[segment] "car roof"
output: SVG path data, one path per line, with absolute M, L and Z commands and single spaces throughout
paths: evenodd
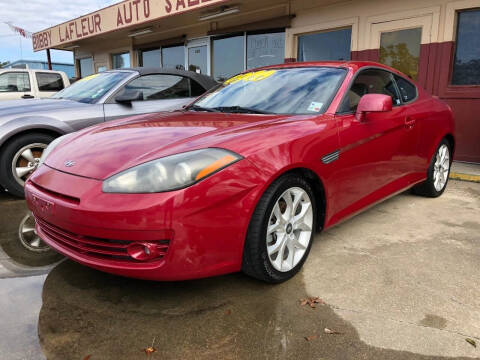
M 38 72 L 56 73 L 63 72 L 62 70 L 57 70 L 39 69 L 35 69 L 17 68 L 2 68 L 1 67 L 0 72 Z
M 133 71 L 138 73 L 143 76 L 144 75 L 160 74 L 167 75 L 174 75 L 186 77 L 194 80 L 208 90 L 219 84 L 212 77 L 194 72 L 192 71 L 180 70 L 172 68 L 148 67 L 135 67 L 133 68 L 128 68 L 112 70 L 109 70 L 110 72 L 115 71 Z
M 297 62 L 281 64 L 268 66 L 250 70 L 247 71 L 255 71 L 269 69 L 289 68 L 310 67 L 328 67 L 345 68 L 349 68 L 356 72 L 362 68 L 369 67 L 373 67 L 382 68 L 405 77 L 405 75 L 393 68 L 383 64 L 377 62 L 369 61 L 324 61 L 320 62 Z

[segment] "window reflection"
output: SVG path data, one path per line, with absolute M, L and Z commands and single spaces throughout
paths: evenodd
M 380 62 L 396 69 L 402 72 L 411 78 L 416 80 L 418 76 L 418 70 L 422 29 L 420 28 L 415 28 L 413 29 L 407 29 L 389 32 L 385 32 L 381 34 L 380 53 Z
M 278 32 L 280 33 L 261 34 L 247 35 L 247 69 L 250 69 L 265 66 L 284 63 L 285 45 L 285 32 Z
M 185 70 L 185 51 L 184 46 L 176 46 L 170 47 L 162 48 L 162 66 L 166 68 L 171 68 L 181 70 Z
M 154 74 L 156 75 L 150 75 L 142 76 L 132 81 L 124 87 L 123 91 L 118 94 L 121 94 L 139 90 L 143 95 L 143 100 L 157 100 L 181 98 L 185 98 L 190 96 L 189 87 L 189 82 L 188 78 L 172 75 Z
M 351 44 L 351 28 L 344 29 L 312 34 L 302 35 L 298 37 L 298 61 L 316 61 L 339 60 L 350 60 Z
M 113 65 L 113 69 L 127 68 L 130 67 L 130 54 L 128 53 L 123 53 L 121 54 L 116 54 L 112 55 Z
M 80 68 L 80 77 L 85 77 L 93 74 L 94 73 L 93 62 L 93 58 L 89 57 L 90 58 L 84 58 L 79 60 Z
M 189 69 L 187 70 L 203 74 L 208 74 L 208 63 L 207 48 L 206 44 L 201 46 L 191 47 L 188 50 L 188 59 Z
M 332 98 L 346 73 L 344 69 L 334 68 L 315 67 L 311 68 L 284 69 L 260 71 L 239 75 L 225 82 L 219 88 L 198 101 L 196 105 L 207 108 L 239 107 L 248 108 L 268 113 L 287 114 L 304 114 L 317 115 L 322 113 L 327 109 Z
M 242 72 L 245 66 L 244 61 L 245 54 L 244 43 L 244 37 L 242 34 L 241 36 L 237 36 L 225 38 L 218 38 L 213 40 L 213 75 L 215 79 L 222 82 L 236 74 Z
M 160 67 L 161 65 L 161 50 L 159 49 L 153 49 L 151 50 L 141 51 L 141 58 L 140 65 L 144 67 Z
M 480 10 L 461 11 L 458 15 L 458 23 L 455 58 L 453 70 L 452 81 L 452 85 L 480 85 Z

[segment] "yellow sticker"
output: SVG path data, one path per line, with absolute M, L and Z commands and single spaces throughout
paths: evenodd
M 83 78 L 79 80 L 78 81 L 78 82 L 83 81 L 88 81 L 100 75 L 98 74 L 94 74 Z
M 240 74 L 225 81 L 224 84 L 227 85 L 239 82 L 239 81 L 250 82 L 250 81 L 255 82 L 263 80 L 270 77 L 271 76 L 276 73 L 276 70 L 261 70 L 261 71 L 245 73 L 244 74 Z

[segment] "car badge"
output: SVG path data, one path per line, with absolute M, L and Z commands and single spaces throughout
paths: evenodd
M 67 167 L 72 167 L 76 164 L 75 161 L 69 160 L 67 161 L 63 164 Z

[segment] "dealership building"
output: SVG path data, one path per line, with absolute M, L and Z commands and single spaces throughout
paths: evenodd
M 57 49 L 74 51 L 76 76 L 81 77 L 114 68 L 142 66 L 159 66 L 193 70 L 222 80 L 247 69 L 286 62 L 333 60 L 362 60 L 377 61 L 393 66 L 417 81 L 423 87 L 449 104 L 455 113 L 457 138 L 456 160 L 480 163 L 480 0 L 354 0 L 350 1 L 334 0 L 127 0 L 34 34 L 33 41 L 34 50 Z

